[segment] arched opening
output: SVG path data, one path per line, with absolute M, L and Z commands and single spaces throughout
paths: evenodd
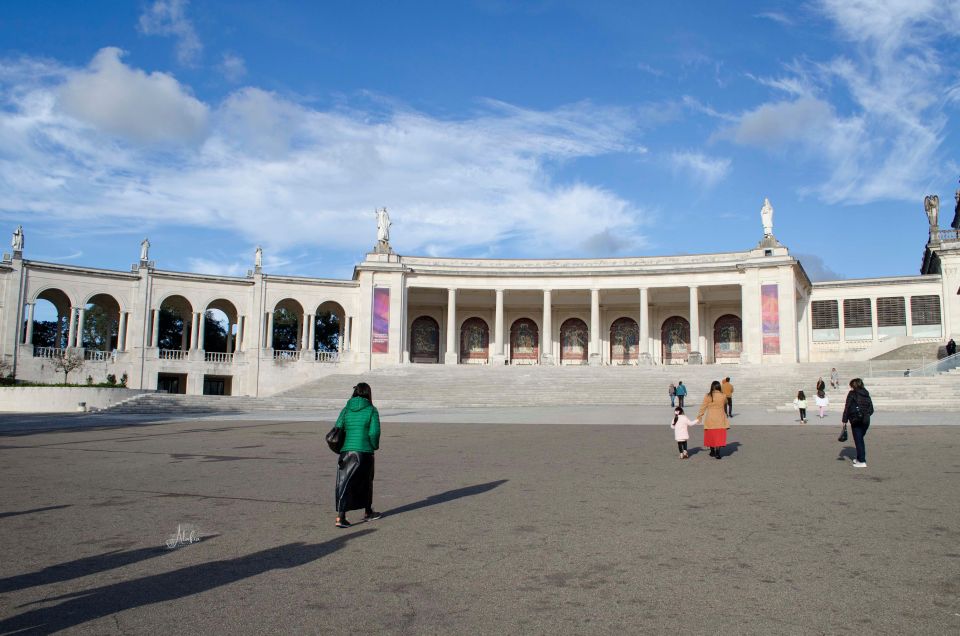
M 511 364 L 536 364 L 539 360 L 539 332 L 537 324 L 531 318 L 521 318 L 513 322 L 510 331 L 510 356 Z
M 421 316 L 412 321 L 410 336 L 410 359 L 412 363 L 439 363 L 440 328 L 436 320 L 428 316 Z
M 79 342 L 81 347 L 92 350 L 101 351 L 110 351 L 117 349 L 119 330 L 120 307 L 117 300 L 109 294 L 96 294 L 90 298 L 84 307 L 82 319 L 78 317 Z
M 639 358 L 639 327 L 636 321 L 629 317 L 621 317 L 613 322 L 610 329 L 610 358 L 612 364 L 629 364 L 637 362 Z
M 272 347 L 276 351 L 292 351 L 301 349 L 302 328 L 304 311 L 302 305 L 295 300 L 287 298 L 277 303 L 273 312 L 272 331 L 268 347 Z
M 313 324 L 313 334 L 312 338 L 313 348 L 316 352 L 338 353 L 342 352 L 344 347 L 345 311 L 341 305 L 331 300 L 323 303 L 317 308 Z
M 238 320 L 238 311 L 230 301 L 223 299 L 216 299 L 208 304 L 204 314 L 204 329 L 202 343 L 203 349 L 208 352 L 225 353 L 232 353 L 235 349 L 235 343 Z
M 661 331 L 662 360 L 664 364 L 672 364 L 685 363 L 688 359 L 690 335 L 689 322 L 685 318 L 678 316 L 673 316 L 664 321 Z
M 160 306 L 158 320 L 158 332 L 156 336 L 157 347 L 161 350 L 172 351 L 186 351 L 190 346 L 190 340 L 192 327 L 193 311 L 191 303 L 181 295 L 173 295 L 164 299 Z
M 461 327 L 460 340 L 460 357 L 461 363 L 486 363 L 489 358 L 489 329 L 487 324 L 482 318 L 474 317 L 465 320 Z
M 589 332 L 586 323 L 578 318 L 569 318 L 563 322 L 560 328 L 560 342 L 561 346 L 560 357 L 561 364 L 586 364 L 588 359 L 588 344 Z
M 68 296 L 60 289 L 51 288 L 43 291 L 37 295 L 34 305 L 32 320 L 32 329 L 26 341 L 36 347 L 59 349 L 68 348 L 67 339 L 69 332 L 69 319 L 71 312 L 71 303 Z M 30 320 L 29 313 L 25 320 Z
M 742 351 L 742 325 L 741 320 L 737 315 L 727 314 L 718 318 L 714 325 L 714 359 L 718 361 L 724 359 L 739 359 Z

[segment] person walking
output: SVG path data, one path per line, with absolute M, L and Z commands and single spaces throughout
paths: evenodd
M 822 420 L 825 416 L 825 412 L 829 404 L 829 399 L 826 395 L 825 391 L 821 389 L 817 391 L 815 399 L 816 406 L 818 407 L 818 417 Z
M 352 525 L 345 516 L 348 511 L 362 508 L 365 512 L 364 521 L 379 519 L 382 515 L 373 510 L 372 503 L 374 472 L 374 452 L 378 450 L 381 431 L 379 413 L 372 403 L 372 390 L 367 383 L 361 382 L 354 387 L 352 396 L 340 413 L 335 426 L 344 430 L 345 438 L 339 457 L 335 493 L 337 516 L 335 524 L 337 528 L 347 528 Z
M 870 424 L 871 417 L 874 412 L 872 400 L 869 393 L 864 386 L 862 379 L 854 378 L 849 382 L 850 390 L 847 395 L 842 418 L 844 424 L 849 422 L 856 449 L 856 458 L 851 465 L 857 468 L 866 468 L 865 449 L 864 437 Z
M 726 413 L 726 399 L 722 391 L 720 382 L 715 380 L 711 384 L 710 390 L 704 398 L 698 413 L 697 420 L 702 423 L 704 430 L 704 445 L 710 447 L 710 456 L 721 460 L 721 452 L 726 443 L 727 430 L 730 426 Z
M 674 410 L 675 415 L 671 424 L 671 427 L 674 431 L 675 440 L 677 443 L 680 459 L 685 459 L 689 458 L 688 449 L 689 432 L 688 427 L 697 424 L 697 420 L 692 421 L 685 415 L 682 408 L 676 407 Z
M 798 392 L 796 399 L 795 398 L 794 402 L 795 407 L 799 410 L 800 420 L 803 424 L 807 423 L 806 416 L 806 412 L 807 402 L 805 396 L 805 394 L 802 390 Z
M 728 416 L 733 417 L 732 408 L 734 388 L 729 377 L 726 377 L 721 384 L 721 388 L 726 400 L 725 408 Z
M 822 377 L 819 377 L 817 382 L 816 385 L 816 390 L 818 394 L 826 389 L 826 384 L 823 379 Z
M 956 354 L 957 350 L 957 345 L 952 337 L 947 343 L 945 348 L 947 356 L 951 356 Z
M 830 380 L 831 388 L 835 389 L 839 388 L 839 374 L 836 368 L 832 368 L 830 374 Z
M 668 388 L 668 394 L 670 398 L 672 409 L 676 406 L 675 402 L 676 398 L 676 386 L 671 382 Z
M 684 399 L 687 394 L 687 388 L 684 386 L 682 381 L 679 381 L 676 387 L 675 392 L 679 407 L 684 407 Z

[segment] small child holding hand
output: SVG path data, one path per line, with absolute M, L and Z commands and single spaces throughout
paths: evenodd
M 689 456 L 687 448 L 689 437 L 688 427 L 698 424 L 698 420 L 691 421 L 685 414 L 682 407 L 675 407 L 675 416 L 671 424 L 675 437 L 680 455 L 679 459 L 687 459 Z

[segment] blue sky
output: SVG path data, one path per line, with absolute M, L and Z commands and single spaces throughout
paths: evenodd
M 9 229 L 24 224 L 27 258 L 127 270 L 146 234 L 159 268 L 240 275 L 252 266 L 254 247 L 262 243 L 267 272 L 345 278 L 376 240 L 374 208 L 388 206 L 393 220 L 392 245 L 401 254 L 494 257 L 557 257 L 677 254 L 748 249 L 763 235 L 758 213 L 766 195 L 775 207 L 774 232 L 816 279 L 916 274 L 926 237 L 923 195 L 941 195 L 941 227 L 951 224 L 957 179 L 960 1 L 893 0 L 730 3 L 686 2 L 651 8 L 635 2 L 378 2 L 330 3 L 158 0 L 139 2 L 49 1 L 0 3 L 0 218 Z

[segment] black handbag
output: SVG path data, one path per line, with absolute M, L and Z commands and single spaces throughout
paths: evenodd
M 327 444 L 332 452 L 339 454 L 340 453 L 345 441 L 345 433 L 344 429 L 335 426 L 326 434 L 325 439 Z
M 841 432 L 838 438 L 838 442 L 846 442 L 848 438 L 847 424 L 843 424 Z

